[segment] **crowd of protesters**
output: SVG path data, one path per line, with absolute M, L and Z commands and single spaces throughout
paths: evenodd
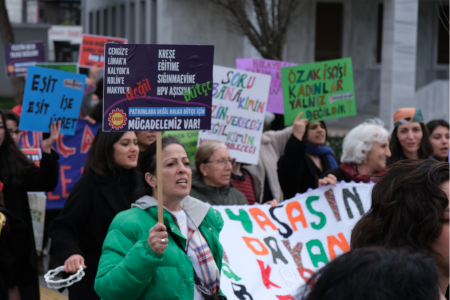
M 390 135 L 380 119 L 368 120 L 349 131 L 343 141 L 341 158 L 335 157 L 332 149 L 326 145 L 327 127 L 324 121 L 310 122 L 299 114 L 291 126 L 279 131 L 267 131 L 263 133 L 257 165 L 242 164 L 232 157 L 224 143 L 210 140 L 198 146 L 194 162 L 189 161 L 183 144 L 171 137 L 162 139 L 162 194 L 164 206 L 164 224 L 158 224 L 158 182 L 156 166 L 156 133 L 152 131 L 107 133 L 99 129 L 89 151 L 83 175 L 72 189 L 63 209 L 46 221 L 46 236 L 52 237 L 52 251 L 69 275 L 83 268 L 85 273 L 83 280 L 69 287 L 69 299 L 161 299 L 210 299 L 224 299 L 219 287 L 223 250 L 218 238 L 224 221 L 210 205 L 243 205 L 265 204 L 275 206 L 299 193 L 325 185 L 346 182 L 376 183 L 372 192 L 372 206 L 356 225 L 352 232 L 350 252 L 342 255 L 317 272 L 293 297 L 299 299 L 436 299 L 448 296 L 449 274 L 449 124 L 443 120 L 432 120 L 425 125 L 421 110 L 414 108 L 401 108 L 393 116 L 394 129 Z M 43 135 L 40 168 L 31 162 L 18 148 L 20 116 L 12 111 L 0 111 L 0 224 L 3 228 L 0 238 L 0 299 L 39 299 L 38 268 L 27 191 L 53 191 L 58 183 L 59 173 L 58 155 L 51 147 L 59 137 L 60 123 L 53 123 L 50 134 Z M 85 84 L 90 87 L 84 98 L 80 117 L 92 123 L 101 122 L 102 100 L 102 80 L 97 80 L 95 67 Z M 178 289 L 170 288 L 175 281 Z

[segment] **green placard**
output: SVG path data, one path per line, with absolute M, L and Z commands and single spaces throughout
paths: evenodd
M 197 144 L 199 133 L 198 131 L 164 131 L 162 135 L 162 137 L 164 137 L 171 136 L 176 138 L 184 144 L 186 149 L 187 154 L 190 162 L 194 162 L 195 154 L 195 153 L 197 149 Z
M 78 73 L 77 63 L 36 63 L 35 66 L 49 68 L 64 71 L 75 73 Z
M 295 118 L 300 112 L 304 112 L 302 118 L 307 118 L 310 122 L 344 117 L 356 115 L 356 107 L 354 91 L 353 75 L 351 58 L 340 59 L 307 64 L 282 68 L 281 73 L 284 108 L 284 118 L 286 126 L 292 125 Z

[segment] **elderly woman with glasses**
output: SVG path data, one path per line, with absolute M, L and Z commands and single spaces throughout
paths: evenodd
M 192 176 L 192 186 L 190 196 L 197 198 L 212 205 L 241 205 L 248 204 L 246 197 L 239 191 L 231 185 L 230 181 L 232 169 L 236 162 L 235 158 L 230 158 L 226 145 L 221 142 L 212 140 L 204 143 L 199 146 L 196 152 L 195 159 L 195 171 Z

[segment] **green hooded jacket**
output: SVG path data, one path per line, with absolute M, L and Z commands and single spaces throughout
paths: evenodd
M 158 221 L 157 199 L 149 196 L 145 196 L 136 201 L 133 208 L 118 214 L 111 224 L 104 242 L 100 261 L 95 282 L 95 290 L 100 297 L 105 300 L 116 299 L 188 300 L 192 300 L 194 296 L 194 281 L 192 261 L 176 243 L 168 231 L 168 246 L 162 255 L 153 252 L 147 242 L 149 231 Z M 221 272 L 223 249 L 219 241 L 219 234 L 224 224 L 221 214 L 210 206 L 192 197 L 188 196 L 180 202 L 186 213 L 200 230 L 208 244 L 218 268 Z M 186 248 L 186 239 L 182 234 L 171 213 L 164 207 L 163 217 L 167 230 L 178 236 L 182 246 Z

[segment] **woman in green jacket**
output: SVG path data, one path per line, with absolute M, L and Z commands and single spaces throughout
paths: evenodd
M 95 290 L 102 299 L 165 299 L 195 300 L 220 299 L 220 278 L 223 250 L 219 240 L 219 233 L 223 226 L 223 220 L 220 214 L 209 205 L 189 196 L 191 186 L 192 174 L 184 147 L 177 139 L 169 137 L 162 140 L 162 172 L 163 182 L 164 224 L 158 223 L 156 160 L 156 143 L 151 144 L 143 154 L 141 165 L 144 175 L 145 195 L 137 200 L 133 208 L 118 214 L 112 222 L 105 240 L 95 283 Z

